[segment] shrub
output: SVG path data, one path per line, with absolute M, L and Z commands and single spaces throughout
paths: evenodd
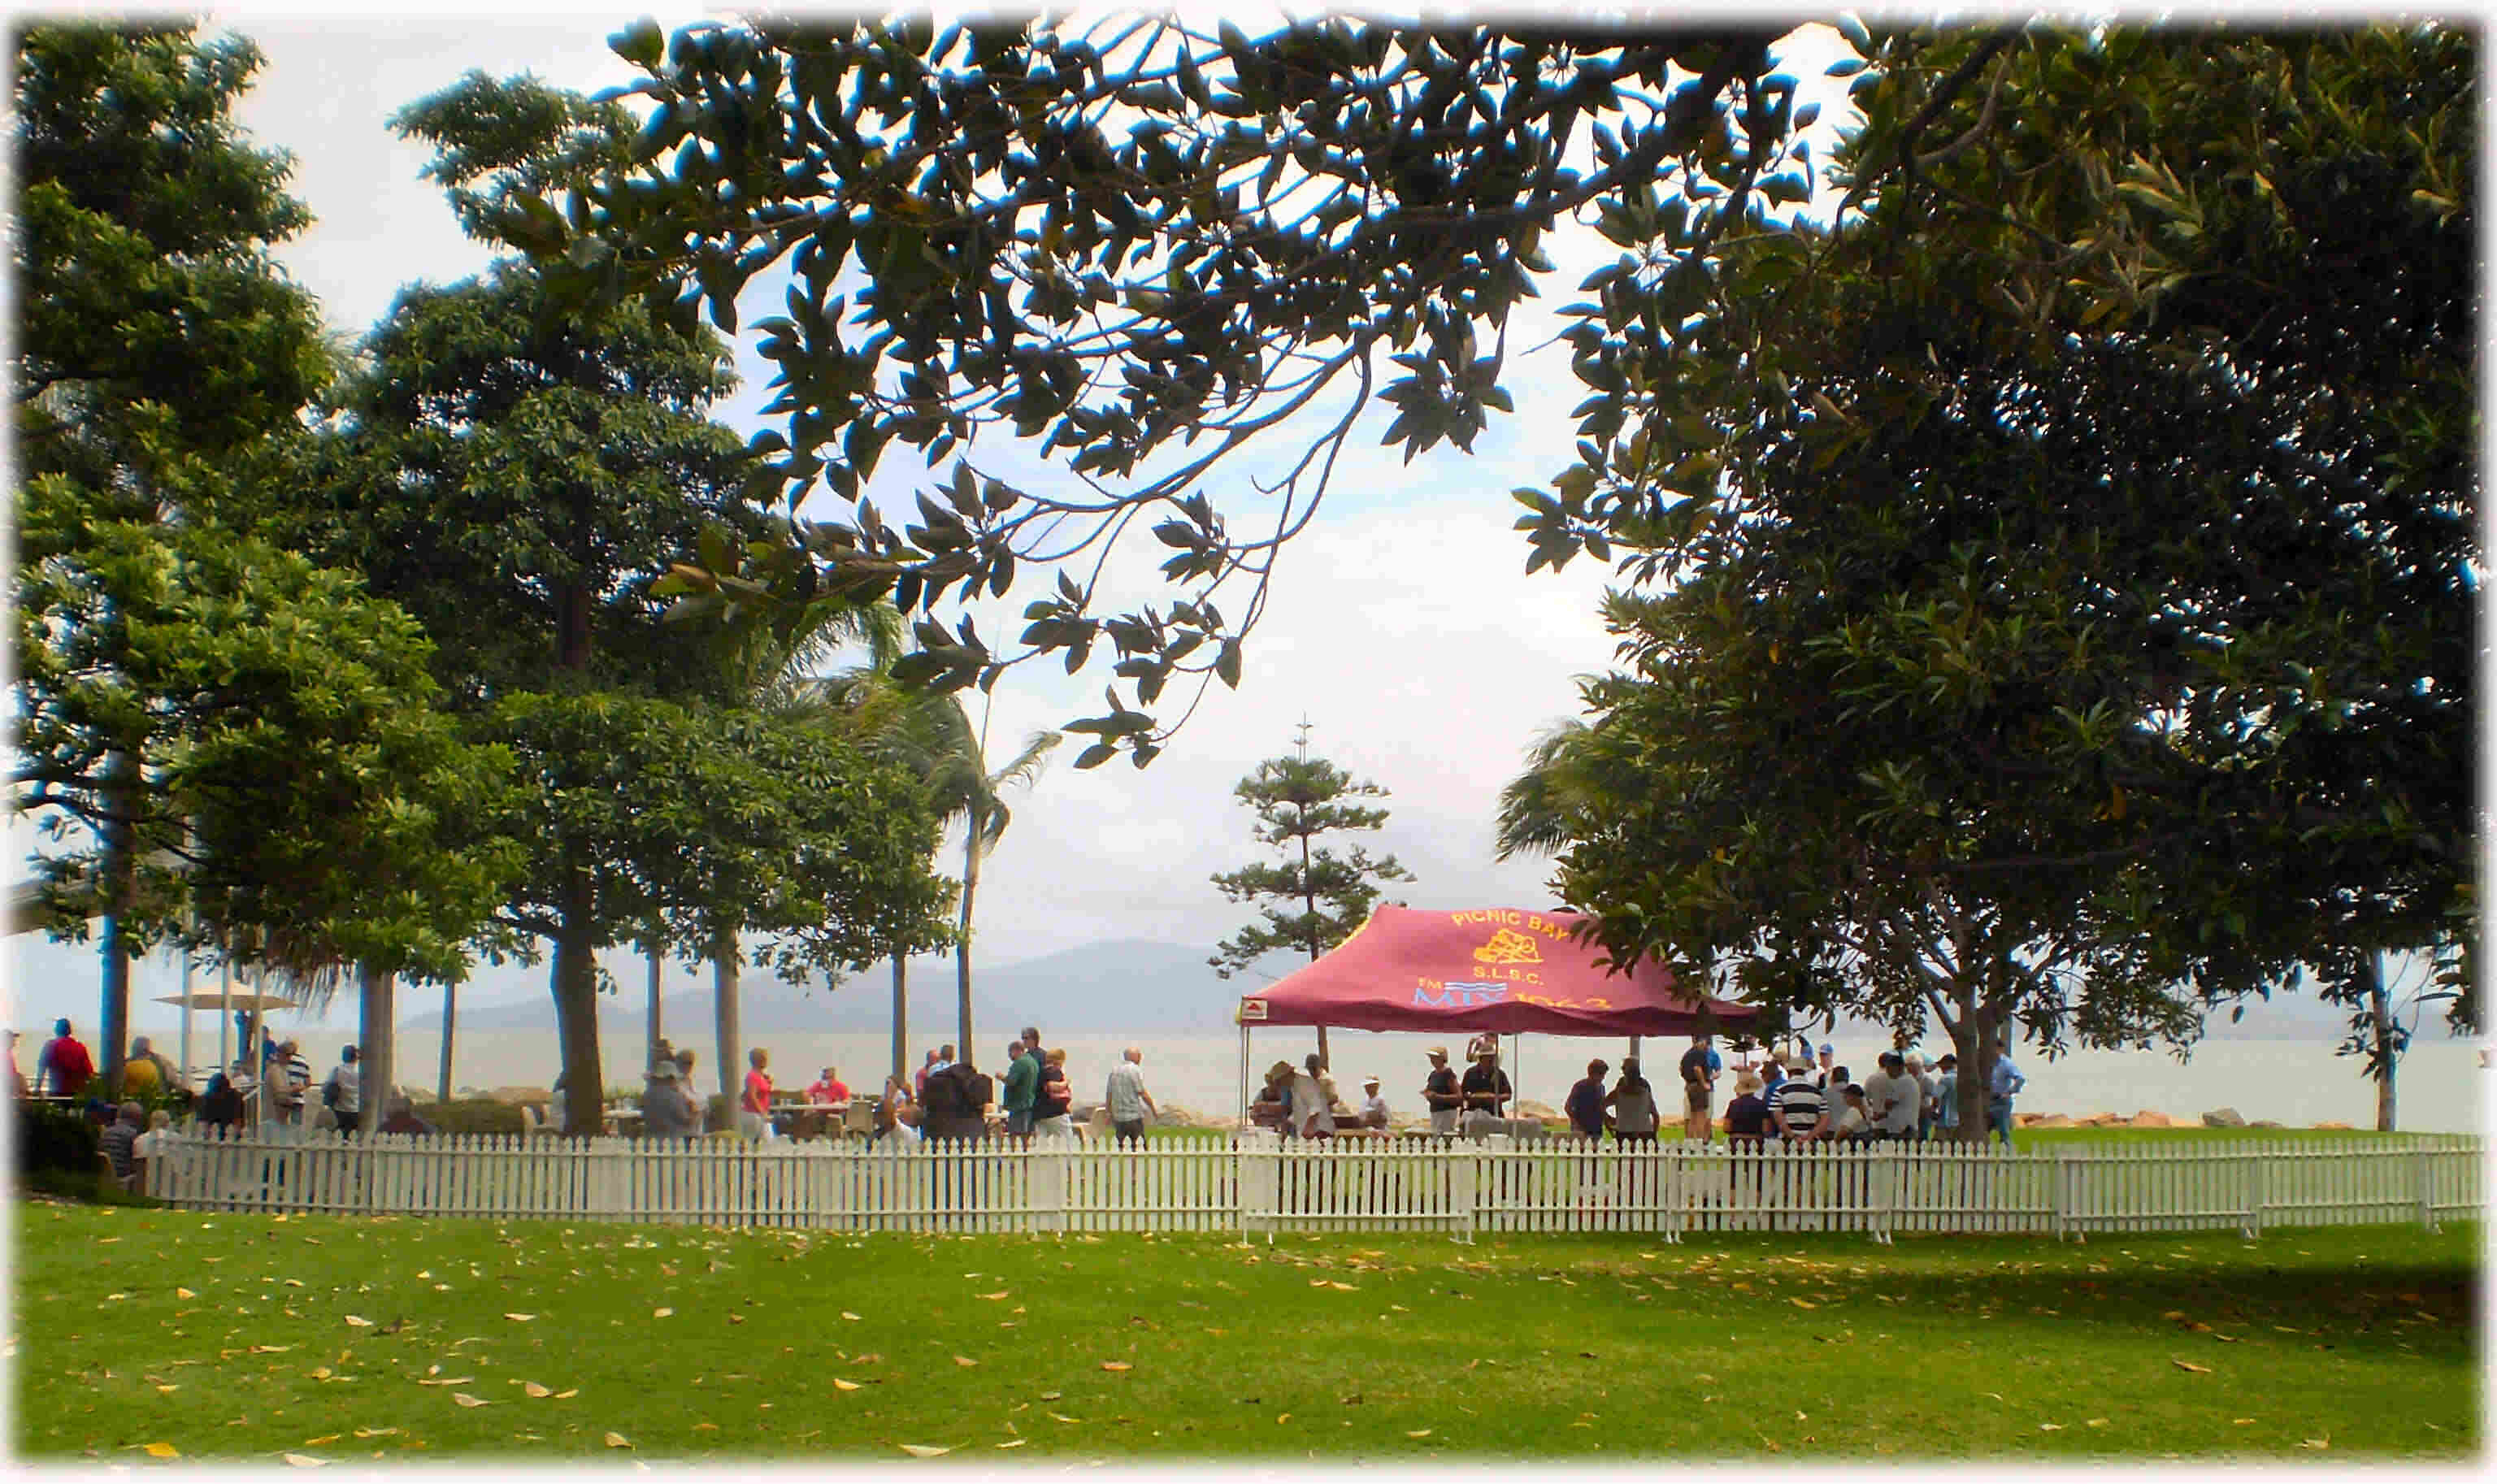
M 83 1177 L 96 1173 L 100 1149 L 97 1131 L 78 1109 L 14 1098 L 17 1174 L 30 1183 L 38 1172 L 49 1171 Z
M 443 1102 L 417 1104 L 414 1109 L 415 1115 L 444 1134 L 520 1134 L 525 1130 L 521 1105 L 502 1103 L 490 1098 L 468 1098 Z

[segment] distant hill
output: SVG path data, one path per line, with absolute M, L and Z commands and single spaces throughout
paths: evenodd
M 1240 995 L 1267 980 L 1253 970 L 1226 983 L 1205 963 L 1209 949 L 1142 940 L 1113 940 L 1088 944 L 1029 960 L 994 965 L 973 962 L 974 1027 L 996 1027 L 1003 1034 L 1027 1022 L 1069 1032 L 1222 1033 L 1231 1026 L 1231 1009 Z M 741 1023 L 747 1033 L 884 1031 L 891 1024 L 890 971 L 879 969 L 846 979 L 838 987 L 794 986 L 749 970 L 742 985 Z M 955 1022 L 956 969 L 952 958 L 909 959 L 906 969 L 909 1017 L 916 1038 L 939 1037 Z M 551 1030 L 555 1026 L 552 999 L 544 998 L 460 1008 L 459 1030 Z M 662 996 L 663 1025 L 709 1026 L 712 1011 L 708 972 L 695 980 L 672 963 Z M 625 975 L 624 993 L 600 1000 L 601 1034 L 639 1029 L 647 1012 L 638 977 Z M 402 1020 L 403 1030 L 438 1031 L 442 1015 L 435 1010 Z M 1286 958 L 1267 971 L 1292 966 Z

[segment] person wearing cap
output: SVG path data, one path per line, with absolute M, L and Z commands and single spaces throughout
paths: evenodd
M 1842 1084 L 1840 1091 L 1841 1107 L 1832 1123 L 1830 1137 L 1839 1143 L 1859 1143 L 1869 1141 L 1873 1135 L 1873 1125 L 1867 1110 L 1867 1095 L 1862 1086 L 1850 1082 Z
M 1896 1138 L 1902 1115 L 1912 1129 L 1912 1109 L 1908 1106 L 1912 1090 L 1904 1073 L 1904 1059 L 1897 1051 L 1884 1050 L 1877 1056 L 1877 1070 L 1863 1081 L 1867 1119 L 1873 1137 L 1885 1140 Z
M 1592 1142 L 1600 1140 L 1606 1126 L 1605 1107 L 1606 1095 L 1603 1079 L 1609 1068 L 1604 1060 L 1597 1058 L 1587 1063 L 1587 1075 L 1572 1086 L 1565 1100 L 1564 1111 L 1574 1133 Z
M 1844 1086 L 1843 1069 L 1834 1067 L 1834 1045 L 1822 1042 L 1817 1049 L 1817 1063 L 1814 1070 L 1815 1080 L 1826 1098 L 1834 1104 Z M 1840 1073 L 1840 1080 L 1836 1087 L 1832 1086 L 1832 1073 Z
M 1443 1046 L 1432 1046 L 1426 1053 L 1432 1068 L 1422 1091 L 1430 1121 L 1431 1131 L 1438 1135 L 1454 1135 L 1458 1130 L 1463 1102 L 1458 1074 L 1449 1066 L 1447 1049 Z
M 1946 1140 L 1956 1138 L 1959 1126 L 1957 1084 L 1958 1080 L 1958 1061 L 1955 1053 L 1945 1053 L 1938 1059 L 1932 1080 L 1931 1108 L 1932 1128 L 1940 1131 L 1940 1137 Z
M 1357 1121 L 1361 1127 L 1383 1130 L 1389 1126 L 1390 1109 L 1380 1092 L 1381 1079 L 1375 1073 L 1363 1078 L 1364 1097 L 1359 1107 Z
M 1496 1046 L 1484 1051 L 1462 1079 L 1461 1091 L 1466 1113 L 1462 1121 L 1468 1137 L 1481 1137 L 1497 1130 L 1503 1117 L 1505 1104 L 1514 1095 L 1510 1081 L 1499 1065 L 1499 1053 Z
M 1774 1142 L 1784 1138 L 1784 1124 L 1780 1094 L 1786 1076 L 1785 1068 L 1776 1055 L 1772 1053 L 1764 1058 L 1757 1070 L 1761 1080 L 1760 1098 L 1770 1114 L 1766 1138 Z

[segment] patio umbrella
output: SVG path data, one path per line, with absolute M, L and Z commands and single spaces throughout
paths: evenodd
M 262 1012 L 301 1007 L 300 1001 L 281 995 L 243 991 L 200 991 L 186 994 L 157 996 L 155 1001 L 196 1010 L 220 1010 L 236 1012 Z

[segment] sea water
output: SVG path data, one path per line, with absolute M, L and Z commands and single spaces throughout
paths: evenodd
M 2191 1125 L 2206 1111 L 2231 1107 L 2244 1118 L 2302 1126 L 2327 1121 L 2374 1128 L 2377 1092 L 2357 1058 L 2336 1056 L 2328 1041 L 2212 1040 L 2197 1046 L 2186 1061 L 2159 1052 L 2075 1050 L 2050 1061 L 2032 1047 L 2014 1053 L 2028 1085 L 2015 1105 L 2023 1113 L 2083 1115 L 2157 1111 Z M 1043 1039 L 1065 1049 L 1078 1101 L 1092 1101 L 1125 1045 L 1137 1045 L 1148 1089 L 1160 1104 L 1213 1117 L 1235 1113 L 1244 1068 L 1239 1033 L 1123 1037 L 1097 1033 L 1047 1034 Z M 2421 1042 L 2404 1057 L 2397 1081 L 2397 1126 L 2411 1131 L 2480 1132 L 2489 1123 L 2488 1097 L 2497 1074 L 2481 1068 L 2473 1042 Z M 1427 1047 L 1441 1043 L 1462 1059 L 1463 1037 L 1330 1029 L 1330 1064 L 1344 1099 L 1358 1099 L 1362 1078 L 1375 1072 L 1392 1111 L 1421 1112 Z M 831 1064 L 855 1092 L 877 1090 L 890 1057 L 889 1034 L 766 1031 L 745 1043 L 767 1050 L 776 1086 L 801 1089 Z M 553 1031 L 462 1032 L 455 1042 L 454 1088 L 549 1087 L 561 1067 Z M 1625 1039 L 1528 1036 L 1502 1044 L 1516 1048 L 1507 1069 L 1519 1096 L 1557 1108 L 1594 1057 L 1617 1066 L 1629 1047 Z M 1314 1032 L 1304 1028 L 1260 1028 L 1248 1037 L 1247 1077 L 1252 1090 L 1276 1059 L 1298 1062 L 1317 1045 Z M 439 1033 L 408 1031 L 398 1037 L 396 1081 L 429 1090 L 437 1083 Z M 640 1030 L 603 1038 L 604 1085 L 639 1089 L 645 1050 Z M 698 1053 L 697 1079 L 706 1091 L 719 1091 L 717 1057 L 708 1025 L 670 1032 Z M 1644 1050 L 1650 1079 L 1668 1081 L 1686 1039 L 1647 1041 Z M 304 1033 L 304 1054 L 325 1076 L 348 1033 Z M 1000 1026 L 976 1048 L 975 1065 L 1001 1075 L 1012 1026 Z M 1879 1044 L 1837 1047 L 1837 1058 L 1860 1081 L 1872 1072 Z M 215 1027 L 205 1020 L 194 1025 L 193 1063 L 215 1059 Z M 169 1058 L 176 1051 L 177 1026 L 140 1026 Z M 911 1065 L 951 1032 L 940 1026 L 930 1036 L 913 1036 Z

